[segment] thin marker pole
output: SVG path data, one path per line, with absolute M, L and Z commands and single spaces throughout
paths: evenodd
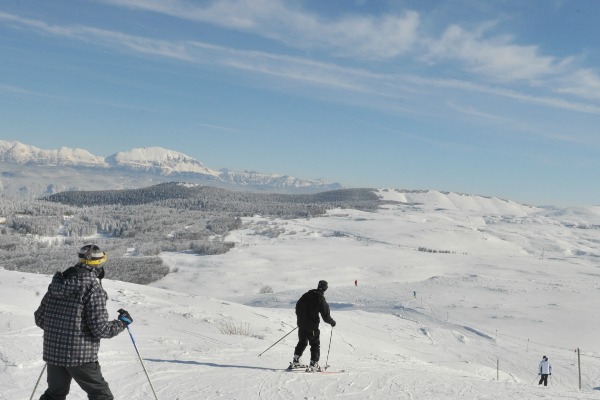
M 497 357 L 497 379 L 499 382 L 499 360 Z
M 581 349 L 577 348 L 578 367 L 579 373 L 579 389 L 580 391 L 582 386 L 581 373 L 581 369 L 580 354 L 580 350 Z

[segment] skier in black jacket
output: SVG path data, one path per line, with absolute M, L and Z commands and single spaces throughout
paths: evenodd
M 309 369 L 319 371 L 321 370 L 318 363 L 320 358 L 320 332 L 318 328 L 320 323 L 319 312 L 325 322 L 334 327 L 337 323 L 330 317 L 330 308 L 324 296 L 324 292 L 328 289 L 328 283 L 322 279 L 318 284 L 318 288 L 307 292 L 297 301 L 295 310 L 297 316 L 298 334 L 299 340 L 294 352 L 292 367 L 301 367 L 300 358 L 309 343 L 310 345 L 311 359 Z

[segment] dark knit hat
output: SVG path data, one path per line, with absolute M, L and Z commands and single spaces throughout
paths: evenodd
M 327 281 L 323 280 L 320 280 L 318 284 L 318 289 L 322 290 L 324 292 L 328 289 L 328 285 Z
M 86 245 L 81 248 L 78 252 L 79 259 L 80 263 L 88 265 L 96 266 L 102 264 L 107 261 L 107 256 L 105 252 L 101 251 L 101 249 L 96 245 L 89 244 L 91 245 Z

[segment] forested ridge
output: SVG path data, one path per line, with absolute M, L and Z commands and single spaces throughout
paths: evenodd
M 130 189 L 103 191 L 68 191 L 48 196 L 45 200 L 76 206 L 113 205 L 117 204 L 128 205 L 155 204 L 171 208 L 202 209 L 208 211 L 255 212 L 262 214 L 272 213 L 271 206 L 279 205 L 277 215 L 284 217 L 307 216 L 306 210 L 314 210 L 320 214 L 330 207 L 348 207 L 374 211 L 380 205 L 380 200 L 372 189 L 342 189 L 312 194 L 270 194 L 235 191 L 203 185 L 194 185 L 178 182 L 170 182 L 139 189 Z
M 86 243 L 95 242 L 109 254 L 107 277 L 134 283 L 148 283 L 159 279 L 170 272 L 157 255 L 164 251 L 188 251 L 204 255 L 225 253 L 234 245 L 222 239 L 231 231 L 242 227 L 242 217 L 256 215 L 283 218 L 308 218 L 324 214 L 330 208 L 351 208 L 374 212 L 382 203 L 372 189 L 344 189 L 312 194 L 271 194 L 234 191 L 213 187 L 170 182 L 139 189 L 96 191 L 69 191 L 34 200 L 0 197 L 0 216 L 4 220 L 0 227 L 0 268 L 49 274 L 62 270 L 77 262 L 77 249 Z M 280 232 L 266 229 L 261 233 L 275 238 Z

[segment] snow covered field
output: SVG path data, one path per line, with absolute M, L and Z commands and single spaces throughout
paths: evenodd
M 320 218 L 305 220 L 274 220 L 257 216 L 244 220 L 245 227 L 226 238 L 237 246 L 225 255 L 201 257 L 189 254 L 162 254 L 173 273 L 147 287 L 105 279 L 109 311 L 116 317 L 118 308 L 126 308 L 136 321 L 130 326 L 160 399 L 596 399 L 600 394 L 600 323 L 594 312 L 600 307 L 600 207 L 574 208 L 558 210 L 531 207 L 496 199 L 435 192 L 401 192 L 379 191 L 384 198 L 407 203 L 388 205 L 376 213 L 337 209 Z M 28 399 L 42 368 L 42 331 L 34 325 L 33 316 L 51 277 L 0 270 L 0 399 L 13 400 Z M 322 366 L 328 358 L 331 374 L 310 374 L 285 371 L 296 343 L 296 331 L 259 357 L 260 353 L 295 328 L 294 303 L 303 292 L 316 286 L 320 278 L 330 282 L 326 296 L 338 325 L 334 329 L 322 324 Z M 143 400 L 154 398 L 127 332 L 101 343 L 100 362 L 116 399 Z M 547 355 L 554 368 L 547 387 L 537 386 L 537 366 L 543 354 Z M 74 383 L 69 399 L 85 399 L 85 395 Z M 581 351 L 581 391 L 575 348 Z M 282 232 L 276 239 L 260 233 L 275 230 Z M 75 257 L 56 269 L 61 271 L 76 261 Z M 243 335 L 225 334 L 233 327 Z M 42 380 L 35 398 L 46 388 Z M 308 349 L 302 359 L 308 362 Z M 106 266 L 110 278 L 110 260 Z

